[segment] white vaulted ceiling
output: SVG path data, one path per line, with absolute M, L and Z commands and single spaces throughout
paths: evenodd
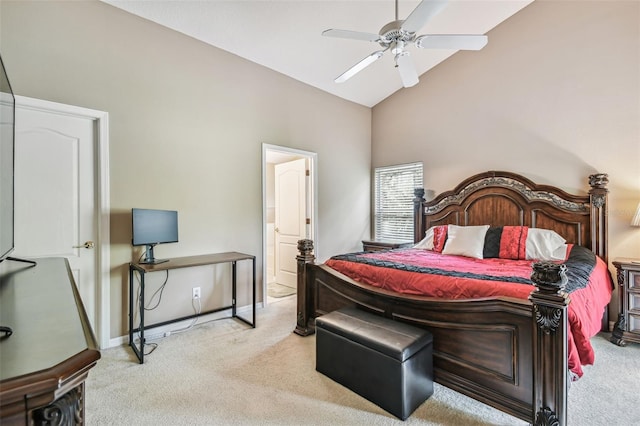
M 395 66 L 392 55 L 388 54 L 344 83 L 336 84 L 334 78 L 371 53 L 381 48 L 377 43 L 320 36 L 323 30 L 331 28 L 343 29 L 377 34 L 382 27 L 395 19 L 395 0 L 176 0 L 101 0 L 107 3 L 279 72 L 329 93 L 370 108 L 403 87 Z M 534 0 L 449 0 L 447 7 L 424 26 L 417 34 L 485 34 Z M 429 78 L 424 73 L 456 52 L 449 50 L 426 50 L 411 46 L 409 50 L 421 79 Z M 404 20 L 420 2 L 415 0 L 399 0 L 399 18 Z M 483 54 L 479 51 L 466 54 Z

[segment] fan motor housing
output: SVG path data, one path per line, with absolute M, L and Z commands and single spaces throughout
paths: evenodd
M 401 29 L 404 20 L 397 20 L 389 23 L 382 27 L 379 33 L 380 37 L 379 44 L 385 48 L 389 46 L 393 43 L 397 43 L 398 41 L 407 42 L 412 41 L 415 36 L 415 33 L 410 33 Z

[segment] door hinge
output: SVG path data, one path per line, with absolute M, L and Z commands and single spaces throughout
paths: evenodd
M 310 218 L 306 218 L 306 224 L 309 225 L 311 221 Z
M 308 169 L 305 170 L 305 175 L 308 176 L 310 176 L 310 170 Z

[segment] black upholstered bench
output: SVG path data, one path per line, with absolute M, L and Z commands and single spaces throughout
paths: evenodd
M 364 397 L 399 418 L 404 420 L 420 405 L 433 394 L 432 337 L 428 331 L 408 324 L 395 321 L 354 308 L 345 308 L 316 318 L 316 370 Z

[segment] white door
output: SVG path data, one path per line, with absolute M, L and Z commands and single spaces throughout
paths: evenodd
M 296 261 L 298 240 L 306 237 L 306 159 L 301 159 L 275 165 L 275 262 L 276 282 L 296 289 L 296 282 L 297 266 Z
M 16 111 L 15 188 L 15 257 L 67 257 L 88 317 L 95 331 L 97 323 L 97 260 L 94 246 L 97 236 L 96 193 L 96 140 L 95 119 L 18 106 Z

